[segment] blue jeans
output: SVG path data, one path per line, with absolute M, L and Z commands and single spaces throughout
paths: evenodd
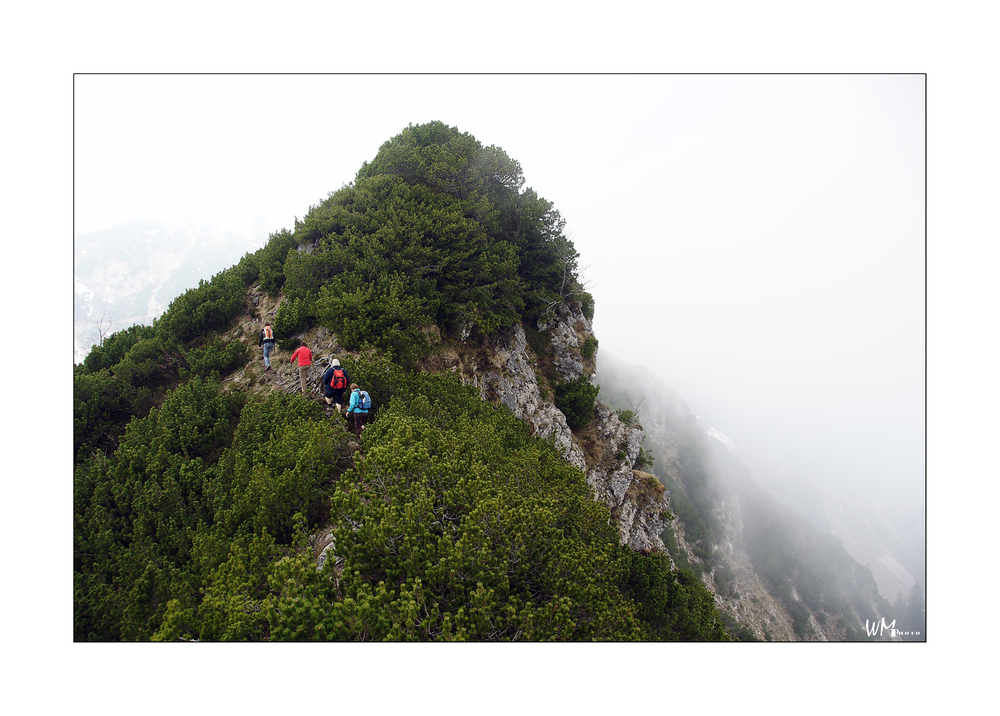
M 266 368 L 270 367 L 270 355 L 274 347 L 274 343 L 266 342 L 263 345 L 263 353 L 265 366 Z

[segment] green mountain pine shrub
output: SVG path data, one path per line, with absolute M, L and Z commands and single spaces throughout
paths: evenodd
M 292 351 L 298 347 L 300 340 L 294 336 L 310 325 L 314 317 L 314 304 L 306 298 L 290 298 L 280 304 L 273 323 L 273 328 L 279 350 Z
M 135 325 L 111 335 L 104 340 L 101 346 L 94 346 L 86 357 L 83 364 L 86 373 L 94 373 L 104 368 L 111 368 L 119 363 L 133 346 L 144 338 L 151 338 L 155 332 L 151 326 Z
M 265 399 L 219 392 L 217 384 L 196 378 L 171 392 L 161 408 L 132 423 L 111 458 L 84 460 L 77 470 L 75 497 L 75 638 L 104 640 L 409 639 L 721 639 L 721 626 L 693 586 L 681 586 L 663 557 L 638 555 L 621 546 L 606 508 L 594 501 L 581 472 L 566 463 L 551 443 L 530 437 L 526 426 L 507 412 L 486 403 L 454 376 L 409 375 L 385 368 L 384 358 L 361 359 L 351 367 L 364 382 L 388 372 L 378 392 L 392 397 L 364 435 L 364 460 L 350 470 L 343 424 L 318 417 L 317 407 L 295 395 L 274 393 Z M 326 520 L 331 507 L 341 576 L 331 566 L 317 573 L 311 553 L 301 551 L 303 533 Z M 671 585 L 665 597 L 646 585 Z
M 574 380 L 564 382 L 556 386 L 555 404 L 557 408 L 565 414 L 568 426 L 573 430 L 581 429 L 591 422 L 594 416 L 594 408 L 599 390 L 599 386 L 592 385 L 584 375 Z
M 181 378 L 195 375 L 206 378 L 214 376 L 217 380 L 222 375 L 245 365 L 249 359 L 249 351 L 241 341 L 215 341 L 203 348 L 196 348 L 187 352 L 186 357 L 190 369 L 180 369 Z
M 256 254 L 259 275 L 260 285 L 268 295 L 273 297 L 277 296 L 285 282 L 284 268 L 288 254 L 296 248 L 297 242 L 293 235 L 286 228 L 279 232 L 270 234 L 268 243 Z
M 260 563 L 261 544 L 290 545 L 297 513 L 314 525 L 326 519 L 328 484 L 343 467 L 348 436 L 342 425 L 321 418 L 317 406 L 299 397 L 275 393 L 265 399 L 248 399 L 241 393 L 220 394 L 218 384 L 195 377 L 169 394 L 162 407 L 131 423 L 111 458 L 84 460 L 77 469 L 75 484 L 75 639 L 80 640 L 143 640 L 152 638 L 163 624 L 168 602 L 175 600 L 174 611 L 197 625 L 201 591 L 225 561 L 246 560 L 256 565 L 261 582 L 278 549 L 268 548 L 269 561 Z M 256 563 L 247 551 L 258 549 Z
M 360 468 L 344 473 L 332 498 L 336 551 L 343 560 L 339 579 L 331 566 L 318 573 L 307 557 L 290 558 L 280 564 L 271 585 L 281 592 L 268 611 L 272 638 L 295 640 L 374 640 L 725 639 L 705 588 L 682 589 L 663 555 L 642 556 L 621 547 L 607 509 L 594 501 L 581 473 L 564 461 L 551 443 L 531 438 L 525 425 L 506 412 L 481 401 L 475 390 L 461 385 L 452 376 L 414 376 L 403 385 L 364 438 L 365 458 Z

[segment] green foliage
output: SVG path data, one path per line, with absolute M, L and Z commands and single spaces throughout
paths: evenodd
M 733 640 L 743 642 L 754 642 L 769 641 L 770 638 L 765 629 L 765 639 L 758 639 L 752 629 L 748 626 L 739 622 L 727 613 L 720 611 L 719 615 L 725 625 L 727 632 Z
M 207 347 L 185 350 L 183 343 L 196 340 L 202 341 L 213 332 L 224 330 L 244 308 L 247 286 L 259 278 L 258 263 L 254 255 L 245 255 L 239 263 L 177 297 L 163 317 L 150 326 L 135 326 L 110 336 L 102 346 L 91 351 L 81 368 L 74 371 L 74 448 L 78 461 L 96 451 L 111 452 L 117 444 L 124 428 L 131 418 L 145 416 L 153 405 L 163 398 L 165 391 L 176 385 L 183 371 L 184 376 L 197 375 L 204 377 L 234 369 L 247 361 L 245 348 L 238 344 L 209 343 Z
M 470 134 L 461 132 L 440 122 L 431 122 L 423 125 L 409 125 L 403 132 L 384 143 L 371 163 L 365 163 L 357 176 L 358 180 L 383 175 L 398 177 L 407 183 L 425 185 L 439 192 L 457 197 L 488 216 L 489 204 L 502 209 L 515 200 L 524 182 L 520 165 L 495 146 L 485 148 Z
M 592 335 L 585 340 L 581 349 L 581 355 L 586 360 L 592 359 L 596 353 L 598 342 L 596 338 Z
M 289 252 L 296 248 L 297 242 L 293 235 L 286 228 L 281 231 L 271 234 L 265 247 L 258 251 L 256 256 L 259 269 L 259 280 L 261 286 L 269 296 L 273 297 L 277 296 L 285 282 L 284 266 Z
M 565 414 L 568 426 L 574 431 L 584 427 L 592 421 L 594 416 L 594 408 L 599 390 L 599 386 L 592 385 L 584 375 L 574 380 L 562 383 L 556 387 L 555 406 Z
M 181 369 L 180 374 L 182 378 L 194 375 L 207 378 L 213 376 L 217 379 L 223 374 L 245 365 L 249 359 L 249 351 L 241 341 L 215 341 L 204 348 L 193 349 L 186 353 L 186 358 L 189 366 L 189 370 Z
M 309 252 L 288 252 L 283 264 L 285 295 L 317 303 L 317 318 L 339 335 L 351 333 L 354 346 L 371 345 L 406 362 L 426 350 L 421 340 L 411 341 L 421 325 L 436 325 L 448 332 L 470 324 L 487 335 L 509 327 L 523 317 L 537 317 L 565 299 L 584 298 L 577 276 L 577 254 L 563 233 L 564 223 L 550 203 L 528 190 L 521 192 L 524 181 L 519 165 L 496 147 L 483 147 L 472 137 L 437 121 L 425 125 L 411 126 L 385 144 L 371 163 L 364 164 L 354 183 L 333 193 L 295 225 L 294 243 L 309 247 Z
M 109 452 L 114 449 L 125 426 L 133 416 L 145 415 L 165 388 L 175 382 L 184 360 L 176 340 L 159 332 L 148 337 L 149 328 L 136 332 L 147 335 L 132 343 L 129 339 L 113 343 L 115 352 L 124 344 L 129 346 L 123 358 L 110 368 L 102 367 L 98 372 L 87 372 L 86 365 L 82 370 L 74 372 L 74 451 L 78 459 L 95 451 Z M 96 360 L 99 364 L 110 355 L 106 353 Z
M 636 411 L 627 409 L 620 409 L 615 411 L 621 423 L 627 426 L 632 426 L 638 423 L 638 415 Z
M 565 222 L 550 202 L 537 196 L 533 190 L 528 189 L 517 199 L 517 226 L 510 231 L 510 240 L 518 249 L 521 260 L 521 275 L 527 287 L 526 302 L 526 315 L 533 320 L 548 316 L 557 304 L 585 298 L 578 276 L 578 255 L 572 243 L 564 234 Z
M 221 330 L 243 310 L 246 294 L 246 286 L 243 282 L 244 276 L 234 268 L 218 273 L 211 281 L 200 281 L 198 287 L 189 290 L 174 300 L 161 320 L 159 327 L 185 342 L 214 330 Z
M 399 391 L 404 399 L 411 395 L 403 370 L 398 364 L 394 363 L 386 356 L 371 352 L 352 356 L 348 355 L 343 358 L 342 365 L 354 382 L 369 392 L 374 404 L 373 417 L 381 405 L 387 405 Z
M 551 334 L 547 331 L 539 331 L 529 323 L 524 325 L 524 329 L 527 343 L 536 356 L 540 358 L 545 358 L 553 352 L 551 341 Z
M 153 639 L 166 641 L 187 634 L 197 634 L 201 640 L 216 641 L 264 641 L 269 639 L 269 627 L 265 612 L 271 601 L 267 578 L 274 562 L 283 557 L 281 548 L 265 529 L 258 533 L 231 543 L 229 558 L 213 570 L 205 581 L 204 596 L 197 608 L 197 613 L 179 613 L 175 618 L 168 606 L 163 625 Z
M 478 220 L 467 215 L 467 207 L 457 198 L 420 184 L 412 185 L 392 176 L 372 176 L 334 193 L 325 203 L 311 209 L 296 231 L 301 240 L 318 242 L 313 252 L 292 254 L 286 263 L 287 293 L 293 297 L 319 296 L 316 309 L 320 321 L 358 347 L 367 344 L 401 356 L 402 349 L 420 337 L 419 326 L 436 324 L 449 331 L 468 321 L 487 334 L 513 325 L 523 304 L 518 291 L 516 251 L 507 242 L 491 240 Z
M 377 285 L 361 284 L 355 279 L 345 282 L 357 285 L 346 287 L 341 283 L 324 286 L 317 307 L 320 320 L 338 335 L 344 348 L 356 351 L 371 347 L 377 348 L 394 360 L 409 364 L 427 352 L 429 346 L 421 327 L 430 323 L 419 299 L 407 293 L 405 279 L 395 276 Z
M 320 417 L 316 406 L 295 395 L 274 393 L 264 400 L 219 392 L 217 384 L 196 378 L 169 393 L 162 407 L 131 423 L 119 447 L 109 458 L 83 460 L 77 471 L 75 494 L 75 638 L 105 640 L 372 640 L 724 639 L 704 595 L 677 580 L 663 555 L 639 555 L 621 547 L 607 508 L 594 500 L 581 472 L 567 464 L 551 443 L 531 438 L 523 422 L 485 402 L 453 376 L 407 375 L 383 356 L 344 357 L 352 376 L 388 401 L 363 435 L 364 459 L 350 467 L 343 424 Z M 304 547 L 306 531 L 325 520 L 332 509 L 336 558 L 319 572 Z
M 238 263 L 238 264 L 230 269 L 232 285 L 238 291 L 240 287 L 245 288 L 257 282 L 260 278 L 259 252 L 256 254 L 245 254 Z
M 266 400 L 247 400 L 241 393 L 221 394 L 217 383 L 194 378 L 169 394 L 162 407 L 132 421 L 113 455 L 82 460 L 76 471 L 74 498 L 74 632 L 76 640 L 132 640 L 190 638 L 253 638 L 267 634 L 262 621 L 230 607 L 241 599 L 262 598 L 267 571 L 278 555 L 278 546 L 291 544 L 297 513 L 313 525 L 326 517 L 325 492 L 331 479 L 341 470 L 347 437 L 342 425 L 322 419 L 316 406 L 296 396 L 273 394 Z M 200 596 L 207 587 L 210 598 L 205 601 Z
M 703 608 L 713 609 L 711 601 L 677 587 L 665 557 L 637 555 L 620 547 L 606 508 L 594 501 L 581 473 L 566 463 L 550 443 L 530 438 L 524 423 L 480 400 L 476 392 L 449 376 L 411 376 L 399 382 L 389 405 L 363 437 L 365 461 L 342 477 L 331 500 L 341 573 L 339 579 L 330 566 L 318 573 L 306 558 L 290 558 L 279 563 L 269 584 L 277 594 L 268 613 L 272 640 L 524 640 L 691 638 L 726 638 L 704 621 Z M 674 585 L 670 601 L 660 600 L 654 589 L 634 590 L 635 598 L 621 592 L 630 570 L 642 570 L 655 585 Z M 655 629 L 642 615 L 665 621 Z M 684 612 L 675 619 L 661 613 L 662 609 Z
M 280 350 L 291 351 L 298 347 L 300 340 L 296 335 L 306 328 L 315 317 L 315 302 L 308 297 L 297 297 L 285 300 L 280 305 L 272 327 Z
M 74 374 L 74 453 L 89 452 L 96 450 L 113 450 L 118 435 L 132 415 L 133 407 L 133 398 L 131 386 L 104 371 L 96 374 Z
M 623 580 L 623 592 L 633 598 L 639 605 L 638 615 L 649 628 L 649 638 L 666 641 L 729 641 L 721 615 L 715 609 L 713 596 L 690 571 L 672 571 L 668 556 L 659 553 L 644 555 L 623 547 L 621 552 L 628 569 Z
M 94 346 L 83 362 L 85 372 L 94 373 L 105 368 L 110 369 L 122 360 L 130 349 L 142 339 L 152 337 L 154 330 L 152 326 L 135 325 L 106 337 L 101 346 Z
M 655 460 L 652 452 L 640 447 L 640 452 L 632 469 L 639 470 L 643 470 L 647 471 L 653 467 Z

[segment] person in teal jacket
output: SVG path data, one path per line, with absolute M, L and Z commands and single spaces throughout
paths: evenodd
M 363 399 L 362 392 L 357 383 L 351 383 L 351 394 L 347 414 L 353 416 L 356 433 L 360 439 L 370 407 L 370 398 L 368 407 L 361 407 L 366 403 Z M 367 393 L 363 396 L 367 398 Z

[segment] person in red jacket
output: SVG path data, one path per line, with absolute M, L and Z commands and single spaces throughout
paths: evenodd
M 301 389 L 304 398 L 307 394 L 307 388 L 306 377 L 312 362 L 312 354 L 305 341 L 302 341 L 300 345 L 291 355 L 290 362 L 294 362 L 297 357 L 299 372 Z

